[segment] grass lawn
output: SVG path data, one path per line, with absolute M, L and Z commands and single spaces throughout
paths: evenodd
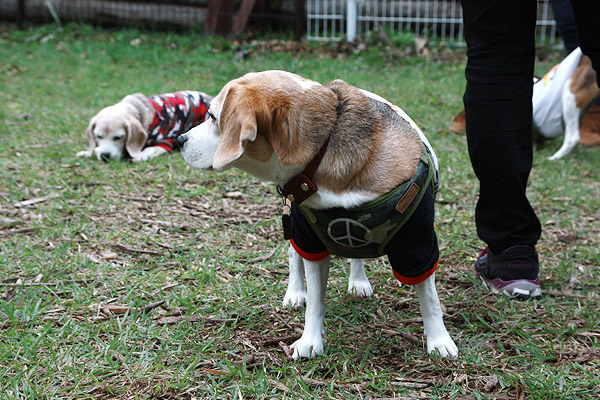
M 48 26 L 26 31 L 0 30 L 0 325 L 0 398 L 81 399 L 306 398 L 596 399 L 600 388 L 600 297 L 600 150 L 579 146 L 563 160 L 551 162 L 546 159 L 560 147 L 561 139 L 537 146 L 528 194 L 545 228 L 539 246 L 545 295 L 534 301 L 514 301 L 491 295 L 473 275 L 472 264 L 481 246 L 473 221 L 477 184 L 468 159 L 465 138 L 448 132 L 452 117 L 462 109 L 465 57 L 393 58 L 385 48 L 370 47 L 355 56 L 331 57 L 325 47 L 308 46 L 309 51 L 255 51 L 240 61 L 226 42 L 197 35 L 100 30 L 86 26 L 70 26 L 60 31 Z M 368 273 L 376 294 L 367 300 L 346 294 L 348 262 L 335 258 L 328 287 L 325 354 L 317 359 L 294 362 L 285 354 L 303 326 L 303 311 L 284 309 L 281 305 L 287 281 L 287 246 L 281 238 L 275 189 L 237 170 L 221 174 L 191 170 L 178 152 L 140 164 L 79 159 L 74 155 L 88 145 L 83 133 L 92 115 L 134 91 L 152 94 L 188 89 L 216 94 L 226 82 L 252 70 L 285 69 L 324 83 L 339 78 L 383 96 L 404 108 L 427 134 L 440 157 L 442 188 L 437 204 L 437 228 L 442 253 L 437 276 L 439 295 L 445 311 L 445 322 L 461 353 L 457 360 L 445 360 L 427 355 L 414 289 L 398 284 L 384 258 L 368 261 Z M 557 61 L 557 55 L 535 67 L 540 75 Z

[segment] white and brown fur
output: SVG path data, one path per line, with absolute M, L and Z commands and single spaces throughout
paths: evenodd
M 596 77 L 596 73 L 592 67 L 590 58 L 584 55 L 582 55 L 579 65 L 574 71 L 570 79 L 566 81 L 561 99 L 562 113 L 565 127 L 563 143 L 560 149 L 552 155 L 549 159 L 554 160 L 561 158 L 570 153 L 575 146 L 581 141 L 580 128 L 580 123 L 590 106 L 600 95 L 600 90 L 597 84 Z M 464 109 L 454 118 L 452 126 L 448 129 L 452 132 L 462 134 L 466 132 L 465 119 L 465 114 Z M 548 136 L 545 132 L 536 130 L 544 138 L 552 138 L 555 136 Z
M 310 208 L 355 207 L 378 197 L 415 175 L 421 152 L 421 142 L 415 130 L 390 107 L 369 98 L 358 89 L 338 79 L 326 86 L 285 71 L 266 71 L 258 73 L 250 73 L 227 84 L 211 103 L 209 120 L 179 138 L 183 156 L 192 167 L 221 171 L 234 167 L 241 169 L 261 179 L 283 185 L 313 158 L 326 139 L 330 136 L 329 147 L 313 178 L 320 190 L 303 203 Z M 293 344 L 293 358 L 312 357 L 323 353 L 324 316 L 325 312 L 324 302 L 330 258 L 315 262 L 303 259 L 290 248 L 290 286 L 294 286 L 291 296 L 300 293 L 300 298 L 290 299 L 290 303 L 301 302 L 303 285 L 301 278 L 304 270 L 307 285 L 306 298 L 305 329 L 300 339 Z M 428 352 L 438 351 L 442 356 L 457 356 L 458 350 L 443 324 L 441 308 L 435 287 L 434 276 L 415 286 L 421 306 Z M 360 259 L 352 279 L 359 285 L 368 284 Z
M 568 154 L 581 141 L 580 128 L 580 122 L 591 105 L 600 95 L 600 89 L 597 84 L 596 73 L 592 67 L 591 61 L 589 57 L 582 55 L 579 65 L 572 74 L 570 79 L 566 84 L 564 89 L 562 98 L 563 116 L 565 127 L 564 139 L 561 148 L 553 155 L 548 159 L 553 160 L 561 158 Z
M 168 153 L 165 148 L 158 146 L 147 146 L 148 129 L 153 120 L 155 112 L 147 97 L 141 93 L 135 93 L 124 97 L 121 101 L 113 105 L 105 107 L 91 119 L 86 130 L 86 135 L 88 139 L 88 150 L 77 152 L 77 156 L 90 158 L 95 156 L 99 160 L 117 160 L 128 154 L 132 161 L 142 161 Z M 201 93 L 206 101 L 210 101 L 212 97 L 204 93 Z

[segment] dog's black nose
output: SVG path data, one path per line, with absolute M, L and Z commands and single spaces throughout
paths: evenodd
M 185 143 L 187 140 L 187 135 L 181 135 L 177 137 L 177 142 L 179 146 L 179 147 L 183 147 Z
M 101 160 L 105 162 L 107 162 L 111 160 L 111 154 L 109 153 L 101 153 L 100 156 Z

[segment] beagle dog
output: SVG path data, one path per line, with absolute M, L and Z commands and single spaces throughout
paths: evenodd
M 564 134 L 563 145 L 548 160 L 554 160 L 564 157 L 579 143 L 594 143 L 594 141 L 581 136 L 587 136 L 584 132 L 580 132 L 580 123 L 591 105 L 600 95 L 600 91 L 596 79 L 596 73 L 593 69 L 589 57 L 583 55 L 580 48 L 576 48 L 559 64 L 555 66 L 541 79 L 534 81 L 532 102 L 533 106 L 533 114 L 534 132 L 544 138 L 554 138 Z M 464 110 L 460 113 L 455 118 L 449 130 L 456 133 L 466 133 Z M 596 114 L 588 116 L 592 118 L 597 118 Z
M 284 236 L 290 240 L 291 293 L 291 302 L 301 302 L 303 287 L 301 276 L 304 271 L 307 286 L 306 297 L 305 326 L 302 336 L 292 346 L 294 359 L 319 356 L 325 350 L 323 345 L 325 307 L 324 302 L 331 254 L 358 260 L 351 281 L 359 289 L 366 279 L 361 259 L 387 255 L 395 275 L 401 282 L 415 286 L 423 319 L 428 352 L 438 352 L 442 356 L 457 357 L 458 349 L 446 329 L 434 279 L 439 253 L 433 222 L 434 214 L 433 204 L 437 181 L 438 161 L 426 138 L 413 121 L 399 108 L 376 95 L 354 87 L 339 79 L 325 85 L 285 71 L 253 72 L 227 83 L 211 103 L 208 120 L 177 139 L 186 162 L 194 168 L 221 171 L 236 167 L 263 180 L 274 182 L 283 197 L 292 203 L 290 212 L 283 215 Z
M 171 152 L 176 138 L 181 134 L 205 121 L 209 103 L 212 97 L 202 92 L 188 91 L 180 91 L 173 93 L 155 95 L 148 97 L 140 93 L 125 96 L 119 103 L 104 108 L 90 120 L 86 133 L 89 144 L 88 149 L 77 153 L 78 157 L 90 157 L 95 156 L 98 160 L 107 161 L 119 159 L 128 155 L 132 161 L 142 161 Z

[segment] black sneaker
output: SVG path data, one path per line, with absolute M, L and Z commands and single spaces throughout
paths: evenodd
M 542 292 L 540 288 L 538 255 L 535 249 L 528 246 L 521 245 L 512 247 L 495 256 L 487 247 L 480 254 L 475 264 L 475 268 L 479 276 L 494 294 L 501 292 L 510 297 L 528 298 L 541 296 Z

